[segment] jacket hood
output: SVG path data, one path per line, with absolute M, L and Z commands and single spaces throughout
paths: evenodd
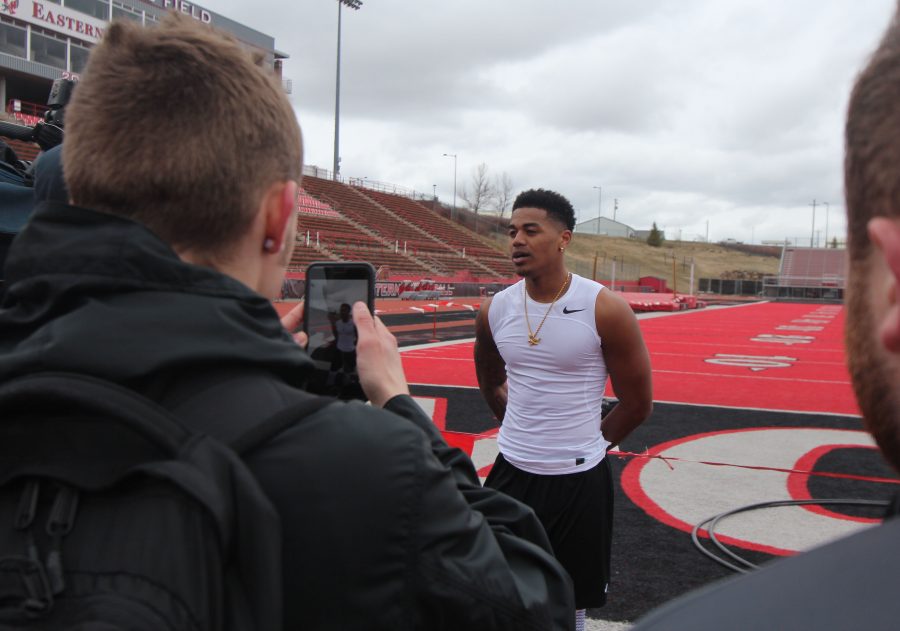
M 200 369 L 252 362 L 258 367 L 277 374 L 291 384 L 300 385 L 311 362 L 286 331 L 269 301 L 239 282 L 212 269 L 183 262 L 169 246 L 141 224 L 122 217 L 47 201 L 38 207 L 25 229 L 15 239 L 6 262 L 7 291 L 0 306 L 0 380 L 38 371 L 76 371 L 120 382 L 147 377 L 168 370 Z

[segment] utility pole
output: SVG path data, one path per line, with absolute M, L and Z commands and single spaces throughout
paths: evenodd
M 594 189 L 598 190 L 598 220 L 596 224 L 596 228 L 595 233 L 599 235 L 599 228 L 600 222 L 599 220 L 602 215 L 602 186 L 593 186 Z
M 826 206 L 826 217 L 825 236 L 825 240 L 824 244 L 827 249 L 828 246 L 828 237 L 829 215 L 830 207 L 827 201 L 822 203 Z
M 457 154 L 444 153 L 442 157 L 452 157 L 454 161 L 454 197 L 453 206 L 451 210 L 451 220 L 456 220 L 457 210 L 456 211 L 457 201 Z
M 614 198 L 613 220 L 614 221 L 616 221 L 616 214 L 618 206 L 618 199 Z
M 815 215 L 816 207 L 817 203 L 815 199 L 811 202 L 812 210 L 812 227 L 811 232 L 810 247 L 812 248 L 814 247 L 815 229 Z

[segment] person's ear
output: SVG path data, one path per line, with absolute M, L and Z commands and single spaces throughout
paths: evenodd
M 262 246 L 263 251 L 267 253 L 277 253 L 282 251 L 285 245 L 285 241 L 288 236 L 289 222 L 293 220 L 297 202 L 298 183 L 292 181 L 275 182 L 265 194 L 263 201 L 265 216 L 265 237 Z
M 887 275 L 884 286 L 875 291 L 886 291 L 886 309 L 878 324 L 880 341 L 889 352 L 900 353 L 900 220 L 879 217 L 871 220 L 868 225 L 868 232 L 877 254 L 882 260 L 887 270 Z
M 560 240 L 559 251 L 563 252 L 570 243 L 572 238 L 572 232 L 567 229 L 561 233 Z

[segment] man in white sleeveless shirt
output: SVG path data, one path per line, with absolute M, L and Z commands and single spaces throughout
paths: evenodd
M 517 498 L 533 508 L 547 530 L 556 556 L 574 580 L 578 624 L 583 627 L 584 609 L 604 606 L 609 579 L 613 497 L 612 479 L 606 452 L 646 419 L 652 408 L 651 371 L 649 357 L 633 312 L 624 300 L 601 284 L 567 272 L 563 253 L 573 237 L 574 211 L 568 200 L 556 192 L 539 189 L 522 192 L 515 200 L 508 230 L 511 258 L 517 274 L 524 278 L 483 303 L 476 321 L 475 361 L 480 390 L 501 424 L 498 442 L 500 453 L 485 484 Z M 619 403 L 601 420 L 601 406 L 608 376 L 612 381 Z

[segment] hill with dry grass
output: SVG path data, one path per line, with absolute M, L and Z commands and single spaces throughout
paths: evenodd
M 677 278 L 675 286 L 679 291 L 689 291 L 692 262 L 694 269 L 694 288 L 696 292 L 700 278 L 734 278 L 759 279 L 763 276 L 778 274 L 781 250 L 777 247 L 731 245 L 677 241 L 665 241 L 661 247 L 653 247 L 640 240 L 576 233 L 566 253 L 568 267 L 580 275 L 608 281 L 612 278 L 614 269 L 616 280 L 637 280 L 641 277 L 652 276 L 665 279 L 669 287 L 673 287 L 673 271 Z M 496 241 L 506 247 L 506 237 L 498 235 Z

